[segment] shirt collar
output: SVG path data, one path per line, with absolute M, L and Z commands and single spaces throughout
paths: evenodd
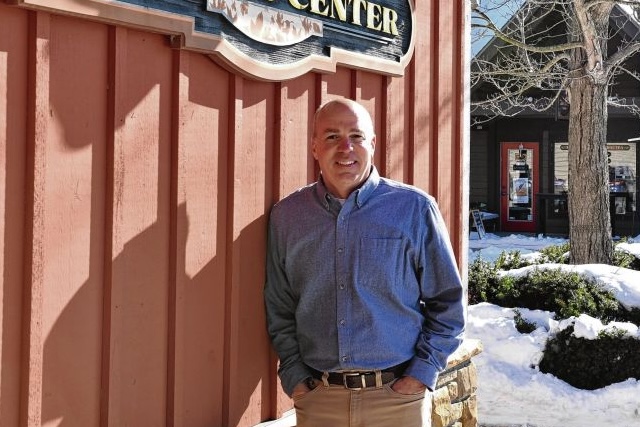
M 362 207 L 371 196 L 374 191 L 380 183 L 380 176 L 375 166 L 372 166 L 370 175 L 364 183 L 350 194 L 348 198 L 355 197 L 355 202 L 358 207 Z M 322 178 L 321 174 L 317 182 L 316 191 L 319 198 L 325 207 L 325 208 L 329 209 L 330 203 L 330 198 L 336 198 L 327 189 Z

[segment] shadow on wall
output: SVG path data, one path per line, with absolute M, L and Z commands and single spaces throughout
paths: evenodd
M 3 223 L 4 281 L 0 289 L 1 316 L 0 425 L 17 426 L 29 415 L 34 424 L 55 424 L 63 427 L 120 426 L 163 426 L 172 423 L 198 427 L 253 425 L 274 415 L 276 359 L 272 355 L 264 324 L 263 289 L 267 211 L 274 195 L 273 146 L 241 165 L 228 165 L 232 148 L 242 154 L 255 146 L 274 145 L 261 134 L 272 131 L 274 111 L 268 104 L 263 118 L 261 108 L 275 98 L 273 92 L 254 90 L 258 83 L 242 81 L 204 56 L 171 50 L 163 36 L 48 13 L 30 12 L 0 3 L 0 71 L 0 92 L 7 88 L 6 113 L 0 99 L 0 132 L 6 124 L 5 170 Z M 251 147 L 227 147 L 235 140 L 250 145 L 228 129 L 243 124 L 228 111 L 231 105 L 244 108 L 241 114 L 266 123 Z M 255 163 L 265 161 L 265 176 L 251 176 L 266 185 L 245 198 L 244 190 L 234 190 L 235 180 Z M 34 280 L 29 276 L 31 256 L 42 270 Z M 174 181 L 183 172 L 190 181 L 178 189 Z M 244 95 L 232 93 L 233 85 L 245 87 Z M 34 240 L 40 252 L 35 255 L 28 245 Z M 42 43 L 35 43 L 31 30 L 37 30 Z M 36 299 L 28 299 L 33 281 Z M 125 192 L 125 197 L 110 196 L 110 192 Z M 34 139 L 40 158 L 34 160 Z M 30 216 L 33 201 L 41 203 Z M 199 114 L 197 127 L 188 125 Z M 306 88 L 290 96 L 305 94 Z
M 269 402 L 269 359 L 255 356 L 264 354 L 265 328 L 256 329 L 256 325 L 263 325 L 262 279 L 259 268 L 239 268 L 234 290 L 225 293 L 227 282 L 223 256 L 216 256 L 192 277 L 185 273 L 185 259 L 178 260 L 175 278 L 176 290 L 170 289 L 172 270 L 167 252 L 161 265 L 149 258 L 149 251 L 165 238 L 166 220 L 164 225 L 154 224 L 126 244 L 111 266 L 112 278 L 111 304 L 106 306 L 105 324 L 101 324 L 103 291 L 101 266 L 94 262 L 90 277 L 61 311 L 46 338 L 44 348 L 42 422 L 58 421 L 60 427 L 99 426 L 101 397 L 111 425 L 166 425 L 167 412 L 185 425 L 207 427 L 219 425 L 251 425 L 255 422 L 246 411 L 250 403 Z M 242 254 L 242 264 L 264 265 L 253 256 L 263 254 L 256 243 L 264 236 L 264 218 L 245 228 L 233 245 L 233 253 Z M 175 253 L 185 255 L 188 232 L 185 228 Z M 178 209 L 179 223 L 187 224 L 185 205 Z M 162 271 L 163 281 L 149 280 L 149 276 L 159 276 L 151 270 Z M 269 407 L 264 407 L 261 418 L 268 416 Z M 225 384 L 225 374 L 228 370 L 229 382 Z

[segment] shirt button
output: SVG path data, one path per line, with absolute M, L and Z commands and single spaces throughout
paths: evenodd
M 348 360 L 348 356 L 342 356 L 341 360 L 344 362 L 347 362 Z
M 342 253 L 343 252 L 343 248 L 338 248 L 337 251 L 338 253 Z
M 345 289 L 345 285 L 344 283 L 340 283 L 339 286 L 340 289 L 343 290 Z
M 341 319 L 339 323 L 342 327 L 343 326 L 346 324 L 346 321 L 343 319 Z

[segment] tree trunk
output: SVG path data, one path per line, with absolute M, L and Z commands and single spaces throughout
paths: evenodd
M 609 206 L 609 174 L 606 144 L 607 112 L 607 83 L 597 82 L 588 76 L 572 79 L 569 86 L 570 104 L 569 134 L 568 138 L 569 152 L 569 189 L 568 194 L 570 230 L 571 264 L 610 263 L 612 255 L 611 225 Z

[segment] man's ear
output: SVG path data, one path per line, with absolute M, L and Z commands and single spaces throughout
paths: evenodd
M 316 145 L 316 141 L 314 137 L 312 140 L 311 149 L 313 156 L 315 160 L 318 160 L 317 153 L 316 149 L 317 149 Z
M 376 140 L 376 136 L 374 135 L 371 140 L 372 151 L 375 152 Z

